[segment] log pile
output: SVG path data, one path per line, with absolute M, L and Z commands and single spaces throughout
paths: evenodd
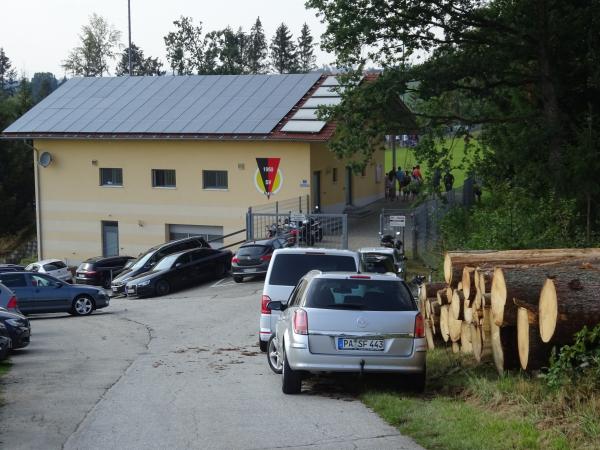
M 520 367 L 524 370 L 535 370 L 546 367 L 553 347 L 572 343 L 574 334 L 584 326 L 594 326 L 600 322 L 600 248 L 584 249 L 548 249 L 492 251 L 448 252 L 444 260 L 444 283 L 422 284 L 419 296 L 419 308 L 425 318 L 428 347 L 432 349 L 439 345 L 446 345 L 454 351 L 472 355 L 479 362 L 486 353 L 490 353 L 499 372 Z

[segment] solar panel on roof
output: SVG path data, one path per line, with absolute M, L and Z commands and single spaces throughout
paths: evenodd
M 264 134 L 270 133 L 319 79 L 320 73 L 305 74 L 259 75 L 236 76 L 232 75 L 215 75 L 195 76 L 74 78 L 68 81 L 6 129 L 5 133 L 18 133 L 25 135 L 35 133 L 186 133 L 209 134 L 217 133 Z
M 344 88 L 342 87 L 338 87 L 337 89 L 334 87 L 319 87 L 319 88 L 315 90 L 311 97 L 340 97 L 340 93 L 336 91 L 339 90 L 341 91 L 339 92 L 343 92 Z
M 318 121 L 296 120 L 289 120 L 281 129 L 281 131 L 286 132 L 311 133 L 317 133 L 321 131 L 326 124 L 326 121 Z
M 328 76 L 325 80 L 321 85 L 322 86 L 339 86 L 339 82 L 336 76 Z
M 318 119 L 317 114 L 317 109 L 311 108 L 302 108 L 297 111 L 291 118 L 291 120 L 316 120 Z
M 337 105 L 341 103 L 341 97 L 324 97 L 320 98 L 310 98 L 304 103 L 303 108 L 315 108 L 322 105 L 325 106 L 333 106 Z

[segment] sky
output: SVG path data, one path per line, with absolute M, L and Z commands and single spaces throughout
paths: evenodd
M 72 48 L 78 45 L 78 34 L 93 12 L 101 15 L 122 32 L 122 43 L 127 44 L 127 0 L 0 0 L 0 44 L 20 76 L 32 77 L 35 72 L 52 72 L 58 77 L 65 75 L 61 64 Z M 247 32 L 259 15 L 268 39 L 274 34 L 275 29 L 283 20 L 297 38 L 303 22 L 308 24 L 317 43 L 325 29 L 313 10 L 307 10 L 302 0 L 131 0 L 132 28 L 132 41 L 141 48 L 146 56 L 159 57 L 164 64 L 164 69 L 168 68 L 163 37 L 174 28 L 172 22 L 181 16 L 191 16 L 196 24 L 201 20 L 204 31 L 222 29 L 229 25 L 236 30 L 240 26 Z M 315 50 L 319 66 L 333 62 L 333 56 L 321 51 L 317 46 Z

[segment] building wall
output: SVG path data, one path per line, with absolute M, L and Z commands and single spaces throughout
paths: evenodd
M 306 143 L 263 141 L 242 142 L 228 141 L 217 142 L 179 141 L 129 141 L 39 140 L 34 144 L 38 150 L 51 152 L 54 162 L 48 167 L 39 169 L 41 236 L 43 257 L 64 259 L 70 264 L 77 264 L 88 257 L 102 255 L 101 221 L 117 221 L 119 226 L 119 245 L 121 254 L 135 255 L 167 239 L 167 224 L 222 226 L 225 234 L 245 228 L 245 216 L 248 206 L 309 194 L 309 188 L 301 186 L 303 180 L 310 179 L 310 145 Z M 272 195 L 270 200 L 258 191 L 254 181 L 257 168 L 256 157 L 267 158 L 281 158 L 279 167 L 283 178 L 279 192 Z M 228 170 L 228 190 L 204 190 L 202 186 L 202 170 Z M 152 188 L 151 169 L 176 169 L 176 188 Z M 123 187 L 99 186 L 99 168 L 123 168 Z M 228 241 L 244 239 L 241 234 Z
M 337 159 L 333 153 L 329 150 L 326 144 L 314 143 L 311 146 L 311 183 L 314 189 L 314 179 L 313 175 L 315 171 L 320 171 L 321 187 L 321 207 L 323 212 L 334 213 L 341 213 L 346 207 L 346 164 L 342 161 Z M 363 206 L 384 197 L 384 152 L 378 150 L 366 168 L 364 174 L 352 174 L 352 204 L 357 207 Z M 337 180 L 334 180 L 334 173 L 337 169 Z

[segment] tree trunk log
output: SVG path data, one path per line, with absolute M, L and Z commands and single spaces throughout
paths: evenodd
M 474 357 L 478 363 L 481 361 L 482 351 L 483 348 L 482 333 L 481 327 L 478 324 L 472 323 L 469 326 L 471 337 L 471 343 Z
M 545 281 L 539 299 L 539 328 L 542 341 L 546 343 L 551 342 L 562 345 L 572 342 L 574 334 L 585 326 L 594 326 L 600 322 L 600 265 L 597 261 L 573 265 L 555 265 L 548 272 L 549 278 Z
M 538 303 L 541 290 L 548 273 L 548 266 L 531 266 L 529 267 L 497 267 L 494 272 L 491 290 L 491 309 L 493 321 L 499 326 L 516 326 L 516 321 L 517 309 L 512 299 L 517 299 L 522 302 L 527 303 L 535 307 Z
M 492 320 L 490 324 L 491 328 L 491 343 L 494 362 L 499 374 L 503 374 L 507 370 L 517 368 L 519 364 L 517 342 L 516 327 L 500 327 Z
M 435 347 L 434 339 L 433 334 L 432 325 L 430 320 L 425 320 L 425 335 L 428 348 L 428 350 L 433 350 Z
M 454 319 L 451 313 L 448 316 L 448 323 L 449 335 L 452 342 L 458 342 L 461 336 L 462 320 L 458 320 Z
M 437 297 L 438 291 L 446 288 L 446 283 L 423 283 L 419 292 L 419 298 L 433 298 Z
M 600 258 L 600 248 L 589 248 L 587 249 L 539 249 L 517 250 L 487 250 L 464 252 L 447 252 L 444 259 L 444 274 L 445 280 L 451 287 L 455 287 L 462 277 L 462 271 L 465 266 L 477 266 L 483 264 L 501 265 L 522 264 L 538 264 L 549 263 L 559 261 L 564 262 L 570 260 Z
M 470 298 L 472 294 L 474 296 L 475 292 L 477 289 L 476 283 L 477 275 L 475 272 L 475 268 L 470 266 L 464 266 L 462 274 L 462 288 L 465 298 Z
M 440 306 L 449 304 L 451 300 L 451 296 L 450 299 L 447 295 L 447 289 L 442 289 L 437 291 L 437 299 Z
M 461 324 L 461 337 L 460 335 L 461 351 L 462 353 L 469 354 L 473 353 L 473 347 L 471 341 L 471 334 L 470 325 L 463 321 Z
M 537 370 L 543 367 L 547 367 L 553 346 L 542 342 L 539 331 L 537 313 L 523 307 L 518 307 L 517 320 L 517 336 L 519 359 L 522 370 Z
M 451 316 L 456 320 L 463 320 L 464 316 L 464 296 L 461 290 L 457 289 L 453 291 L 452 299 L 450 304 L 450 308 Z
M 448 342 L 449 338 L 449 305 L 444 305 L 440 307 L 440 315 L 439 326 L 441 335 L 444 342 Z

